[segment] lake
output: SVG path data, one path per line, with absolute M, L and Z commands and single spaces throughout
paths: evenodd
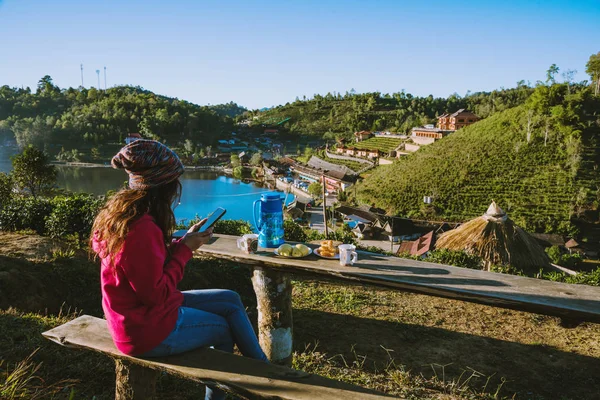
M 259 199 L 261 194 L 272 191 L 257 183 L 248 183 L 212 171 L 186 170 L 181 179 L 183 190 L 180 204 L 174 209 L 177 220 L 194 218 L 196 215 L 205 216 L 217 207 L 223 207 L 228 211 L 223 219 L 243 219 L 253 224 L 252 209 L 253 202 Z M 99 195 L 103 194 L 110 190 L 118 190 L 127 180 L 127 175 L 124 171 L 101 167 L 95 168 L 89 168 L 58 166 L 57 186 L 73 192 L 84 192 Z M 10 156 L 16 151 L 0 147 L 0 172 L 7 172 L 11 170 Z M 293 201 L 293 195 L 290 194 L 287 199 L 288 203 Z

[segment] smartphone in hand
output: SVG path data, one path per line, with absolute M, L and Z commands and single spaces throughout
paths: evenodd
M 217 207 L 216 209 L 207 216 L 207 220 L 205 224 L 200 228 L 198 232 L 203 232 L 212 227 L 216 224 L 216 222 L 224 216 L 227 210 L 221 207 Z M 187 232 L 187 230 L 178 230 L 173 233 L 172 238 L 180 238 L 184 236 Z

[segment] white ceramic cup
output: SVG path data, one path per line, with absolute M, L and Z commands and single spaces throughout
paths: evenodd
M 355 251 L 356 247 L 351 244 L 343 244 L 338 246 L 340 259 L 340 265 L 344 266 L 348 265 L 352 265 L 357 262 L 357 252 Z
M 258 234 L 246 234 L 241 237 L 237 239 L 237 247 L 243 251 L 248 254 L 254 253 L 257 251 L 258 243 Z

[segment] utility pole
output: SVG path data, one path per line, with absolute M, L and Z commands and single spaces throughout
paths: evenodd
M 82 89 L 84 87 L 83 72 L 83 64 L 80 64 L 81 74 L 81 85 Z
M 326 208 L 326 202 L 325 177 L 326 176 L 322 175 L 323 195 L 323 207 L 322 205 L 323 211 L 323 215 L 325 231 L 325 235 L 327 239 L 329 238 L 328 231 L 327 215 Z
M 106 71 L 106 66 L 104 66 L 104 88 L 106 91 L 107 87 Z
M 99 91 L 100 89 L 100 70 L 96 70 L 97 77 L 98 83 L 97 88 L 98 86 Z

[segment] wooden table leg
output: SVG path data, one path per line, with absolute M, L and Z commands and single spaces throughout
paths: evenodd
M 138 365 L 122 360 L 116 359 L 116 383 L 115 400 L 137 400 L 156 399 L 155 389 L 159 371 Z
M 282 365 L 291 365 L 292 357 L 292 335 L 293 331 L 292 310 L 292 286 L 289 277 L 280 271 L 255 267 L 253 273 L 252 282 L 257 299 L 259 340 L 261 347 L 271 362 Z

